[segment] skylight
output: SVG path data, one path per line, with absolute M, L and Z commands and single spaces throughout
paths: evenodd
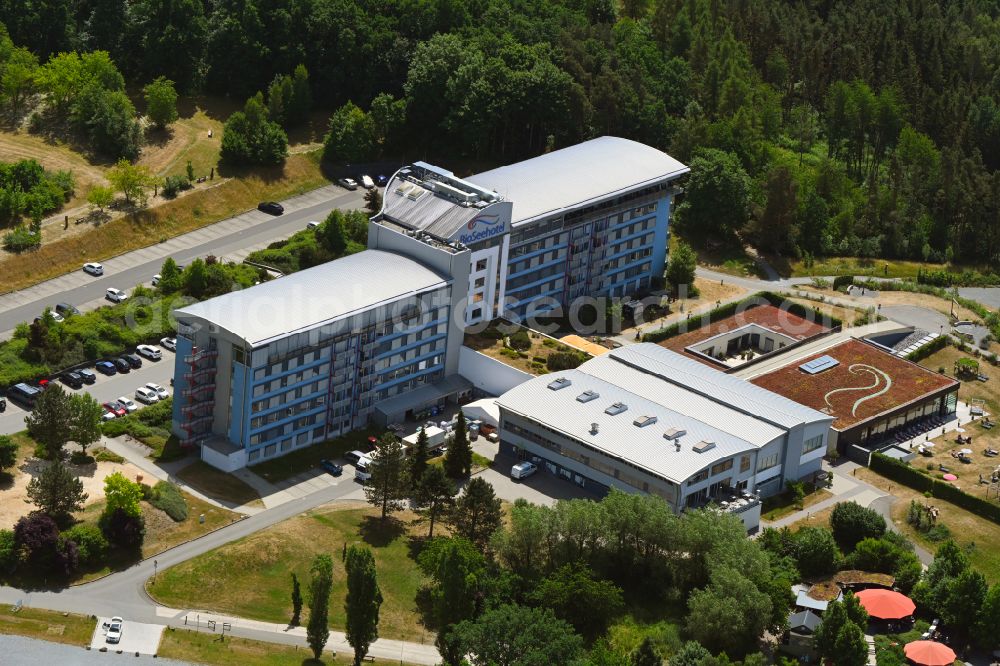
M 577 397 L 576 400 L 582 403 L 586 403 L 599 398 L 599 394 L 592 390 L 586 390 Z
M 558 391 L 571 385 L 573 383 L 569 379 L 564 377 L 560 377 L 549 383 L 547 386 L 550 390 Z
M 620 414 L 628 410 L 627 404 L 621 402 L 617 402 L 609 406 L 605 411 L 605 413 L 612 416 Z
M 657 422 L 657 416 L 643 415 L 634 420 L 634 425 L 641 428 L 653 424 Z

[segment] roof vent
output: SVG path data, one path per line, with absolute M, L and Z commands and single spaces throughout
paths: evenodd
M 599 424 L 595 422 L 591 423 L 590 432 L 591 435 L 595 435 L 598 434 L 599 430 Z
M 665 439 L 673 441 L 678 441 L 679 446 L 679 438 L 685 435 L 686 431 L 680 428 L 672 427 L 666 431 L 663 435 Z
M 621 402 L 617 402 L 609 406 L 605 411 L 605 413 L 612 416 L 620 414 L 624 412 L 628 409 L 626 404 Z
M 550 390 L 557 391 L 567 387 L 573 383 L 569 379 L 564 377 L 560 377 L 551 382 L 547 385 Z
M 693 450 L 699 453 L 703 453 L 715 447 L 715 442 L 703 440 L 693 446 Z
M 675 448 L 677 452 L 680 452 L 681 450 L 681 444 L 679 440 L 675 440 Z
M 586 390 L 577 397 L 576 400 L 582 403 L 586 403 L 599 398 L 599 394 L 592 390 Z
M 641 428 L 653 424 L 657 422 L 657 417 L 655 416 L 643 415 L 634 420 L 634 425 Z

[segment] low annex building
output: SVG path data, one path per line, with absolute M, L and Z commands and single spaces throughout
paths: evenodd
M 832 417 L 649 342 L 615 349 L 576 368 L 534 378 L 504 393 L 496 402 L 500 409 L 501 451 L 536 463 L 541 469 L 601 495 L 613 487 L 629 492 L 651 493 L 664 497 L 676 512 L 715 501 L 741 513 L 748 530 L 756 528 L 760 513 L 758 498 L 782 491 L 786 481 L 809 477 L 819 471 Z

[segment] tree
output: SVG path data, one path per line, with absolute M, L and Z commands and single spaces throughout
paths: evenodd
M 444 468 L 448 476 L 452 478 L 462 478 L 470 476 L 472 463 L 472 451 L 468 436 L 467 424 L 463 413 L 460 409 L 457 416 L 454 432 L 444 461 Z
M 676 209 L 677 227 L 685 237 L 702 239 L 719 245 L 732 245 L 738 242 L 738 233 L 744 228 L 749 216 L 751 183 L 750 178 L 734 154 L 714 149 L 701 149 L 691 163 L 691 175 L 687 183 L 685 199 Z
M 10 101 L 14 114 L 19 113 L 22 98 L 31 91 L 34 84 L 38 67 L 38 59 L 29 49 L 22 47 L 16 47 L 11 52 L 0 71 L 0 88 L 4 97 Z
M 322 554 L 315 557 L 311 568 L 310 588 L 308 600 L 310 612 L 307 627 L 307 641 L 316 659 L 320 658 L 323 649 L 329 637 L 328 619 L 330 594 L 332 587 L 333 565 L 330 555 Z
M 102 532 L 109 541 L 121 548 L 138 552 L 141 548 L 145 534 L 145 526 L 142 514 L 132 515 L 120 507 L 110 511 L 105 510 L 99 520 L 99 526 Z
M 430 520 L 428 538 L 432 538 L 434 526 L 437 517 L 453 503 L 457 490 L 454 485 L 447 477 L 442 467 L 437 464 L 429 467 L 423 475 L 417 487 L 416 498 L 417 505 L 424 509 Z
M 414 449 L 410 452 L 409 459 L 410 463 L 409 470 L 409 480 L 413 489 L 417 490 L 425 472 L 427 471 L 429 458 L 428 443 L 428 438 L 425 431 L 422 427 L 418 434 L 417 440 Z
M 70 396 L 70 407 L 72 423 L 71 434 L 71 440 L 77 443 L 81 448 L 82 452 L 86 454 L 87 448 L 95 442 L 99 441 L 102 433 L 100 428 L 105 410 L 89 393 L 83 393 Z
M 630 660 L 631 666 L 662 666 L 663 659 L 656 649 L 654 644 L 651 638 L 647 636 L 632 654 Z
M 530 595 L 536 605 L 550 608 L 557 617 L 570 623 L 579 634 L 588 639 L 594 639 L 605 632 L 613 619 L 624 610 L 623 592 L 611 582 L 597 579 L 591 569 L 578 562 L 561 567 L 541 581 Z
M 142 132 L 132 102 L 123 90 L 105 88 L 94 80 L 85 86 L 72 103 L 71 118 L 78 129 L 85 132 L 94 148 L 98 151 L 113 158 L 133 160 L 138 158 L 142 143 Z
M 960 635 L 967 637 L 974 633 L 977 623 L 982 616 L 980 612 L 988 592 L 988 587 L 984 576 L 973 568 L 967 568 L 947 586 L 944 596 L 943 602 L 937 610 L 940 612 L 942 621 Z
M 347 246 L 347 235 L 345 231 L 345 217 L 343 212 L 338 209 L 334 209 L 327 217 L 317 230 L 317 239 L 323 247 L 331 253 L 335 258 L 343 255 Z
M 796 563 L 802 575 L 808 578 L 828 574 L 835 571 L 839 555 L 836 543 L 831 533 L 827 529 L 816 527 L 804 527 L 797 532 L 794 537 L 795 544 L 794 548 Z
M 863 629 L 854 623 L 848 622 L 842 626 L 835 641 L 835 652 L 836 656 L 835 663 L 845 666 L 865 666 L 868 662 L 868 648 Z
M 57 384 L 51 384 L 38 397 L 30 414 L 24 418 L 29 436 L 43 446 L 49 459 L 58 460 L 62 458 L 62 449 L 73 435 L 72 410 L 69 395 Z
M 324 140 L 323 161 L 346 163 L 362 161 L 373 156 L 375 141 L 375 128 L 371 117 L 352 102 L 348 102 L 334 112 L 329 121 L 329 128 Z
M 303 603 L 303 599 L 300 584 L 297 576 L 293 571 L 291 574 L 292 588 L 291 599 L 293 607 L 293 612 L 290 624 L 293 626 L 298 626 L 300 622 L 301 611 Z
M 683 285 L 693 289 L 695 277 L 695 271 L 697 264 L 697 256 L 689 244 L 680 241 L 670 256 L 666 272 L 666 280 L 676 292 Z
M 374 188 L 365 192 L 364 199 L 366 203 L 365 208 L 370 214 L 375 215 L 381 211 L 383 204 L 383 198 L 381 193 L 378 188 Z
M 989 588 L 981 606 L 978 622 L 975 628 L 977 643 L 983 647 L 991 647 L 995 644 L 997 637 L 1000 633 L 1000 584 L 994 584 Z
M 178 96 L 174 86 L 174 82 L 164 77 L 160 76 L 143 88 L 146 105 L 146 114 L 158 129 L 163 129 L 178 118 L 177 103 Z
M 352 545 L 348 549 L 346 559 L 347 583 L 347 593 L 345 602 L 346 622 L 346 636 L 348 643 L 354 648 L 354 665 L 360 666 L 371 644 L 378 636 L 379 609 L 383 600 L 378 584 L 374 558 L 371 549 L 362 546 Z
M 246 101 L 244 109 L 233 113 L 225 123 L 220 154 L 223 160 L 235 165 L 274 165 L 281 164 L 287 155 L 287 136 L 279 124 L 270 120 L 260 92 Z
M 455 627 L 456 640 L 462 645 L 475 666 L 492 666 L 539 665 L 562 666 L 574 663 L 582 650 L 582 641 L 569 624 L 559 619 L 548 609 L 532 608 L 509 604 L 486 611 L 478 619 L 464 621 Z
M 145 206 L 148 192 L 157 181 L 155 177 L 147 167 L 142 165 L 134 165 L 125 159 L 121 159 L 107 172 L 107 178 L 113 187 L 124 195 L 127 202 L 131 204 L 136 200 Z
M 208 288 L 208 270 L 205 261 L 200 258 L 195 258 L 185 269 L 182 275 L 183 292 L 189 295 L 198 298 L 203 298 Z
M 866 538 L 879 538 L 886 532 L 886 526 L 884 518 L 877 512 L 854 502 L 849 501 L 837 503 L 831 515 L 830 522 L 834 537 L 839 545 L 846 551 L 853 550 L 858 542 Z
M 106 501 L 104 513 L 109 514 L 119 510 L 132 517 L 137 517 L 141 515 L 140 501 L 143 497 L 142 488 L 139 484 L 129 480 L 120 472 L 114 472 L 106 477 L 104 483 L 104 490 Z
M 755 214 L 755 218 L 751 226 L 752 243 L 759 249 L 781 255 L 796 255 L 798 251 L 798 228 L 796 224 L 798 213 L 797 186 L 792 176 L 791 170 L 783 166 L 776 166 L 769 172 L 766 187 L 766 204 L 762 211 Z
M 394 512 L 403 508 L 403 503 L 408 495 L 405 455 L 400 441 L 391 433 L 386 433 L 380 440 L 369 467 L 371 478 L 365 483 L 364 490 L 367 501 L 373 505 L 381 508 L 381 519 L 385 519 L 389 512 Z
M 687 641 L 678 651 L 671 656 L 669 662 L 670 666 L 701 666 L 703 661 L 712 657 L 711 653 L 703 646 L 699 643 L 695 641 Z
M 0 529 L 0 573 L 11 573 L 15 570 L 18 563 L 19 555 L 19 550 L 14 531 L 9 529 Z
M 477 476 L 469 481 L 450 515 L 450 522 L 457 534 L 467 539 L 481 550 L 485 549 L 491 537 L 501 526 L 503 517 L 501 502 L 490 483 Z
M 688 601 L 687 629 L 692 638 L 711 649 L 724 651 L 728 653 L 740 653 L 749 650 L 772 623 L 773 606 L 770 597 L 759 589 L 745 573 L 730 566 L 716 565 L 711 574 L 710 583 L 707 587 L 693 591 Z
M 463 656 L 462 646 L 452 637 L 452 628 L 458 623 L 472 618 L 476 610 L 477 599 L 480 595 L 487 572 L 486 560 L 471 542 L 461 537 L 453 538 L 440 538 L 430 541 L 419 555 L 418 562 L 421 568 L 434 582 L 430 590 L 430 598 L 434 624 L 438 630 L 436 644 L 447 664 L 460 664 Z
M 63 533 L 63 538 L 72 541 L 76 544 L 79 562 L 86 565 L 103 564 L 109 545 L 106 538 L 98 527 L 90 524 L 78 524 Z
M 12 467 L 17 463 L 17 459 L 19 448 L 16 442 L 8 435 L 0 435 L 0 473 Z
M 303 64 L 298 64 L 294 70 L 291 81 L 291 96 L 284 102 L 286 122 L 289 126 L 299 125 L 307 120 L 312 107 L 312 102 L 308 71 Z
M 161 266 L 160 277 L 156 287 L 162 294 L 167 295 L 181 291 L 183 287 L 183 274 L 176 262 L 172 257 L 167 257 Z
M 64 567 L 60 555 L 60 534 L 56 522 L 48 515 L 36 512 L 20 518 L 14 526 L 14 538 L 18 548 L 23 554 L 23 559 L 33 569 L 43 572 L 53 571 Z
M 807 102 L 793 106 L 790 112 L 789 129 L 790 136 L 795 140 L 799 157 L 799 167 L 802 166 L 803 154 L 811 148 L 816 139 L 819 129 L 818 114 Z
M 96 185 L 91 188 L 87 195 L 87 202 L 103 213 L 104 209 L 113 203 L 114 199 L 114 190 L 109 187 L 100 185 Z
M 88 496 L 83 489 L 83 483 L 60 461 L 56 460 L 47 466 L 40 474 L 29 481 L 27 488 L 27 501 L 35 505 L 59 523 L 65 524 L 73 512 L 81 510 Z
M 836 662 L 839 653 L 837 644 L 845 626 L 851 625 L 859 629 L 867 626 L 868 616 L 855 595 L 849 593 L 844 596 L 843 601 L 834 601 L 829 604 L 827 609 L 824 613 L 822 622 L 814 635 L 814 644 L 817 651 L 821 656 Z

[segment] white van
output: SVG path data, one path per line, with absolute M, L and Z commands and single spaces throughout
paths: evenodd
M 537 466 L 533 463 L 527 461 L 523 461 L 514 465 L 511 469 L 511 478 L 517 480 L 529 477 L 537 471 Z
M 371 473 L 369 468 L 371 464 L 371 460 L 367 458 L 362 458 L 357 462 L 355 464 L 355 480 L 363 484 L 371 479 Z

